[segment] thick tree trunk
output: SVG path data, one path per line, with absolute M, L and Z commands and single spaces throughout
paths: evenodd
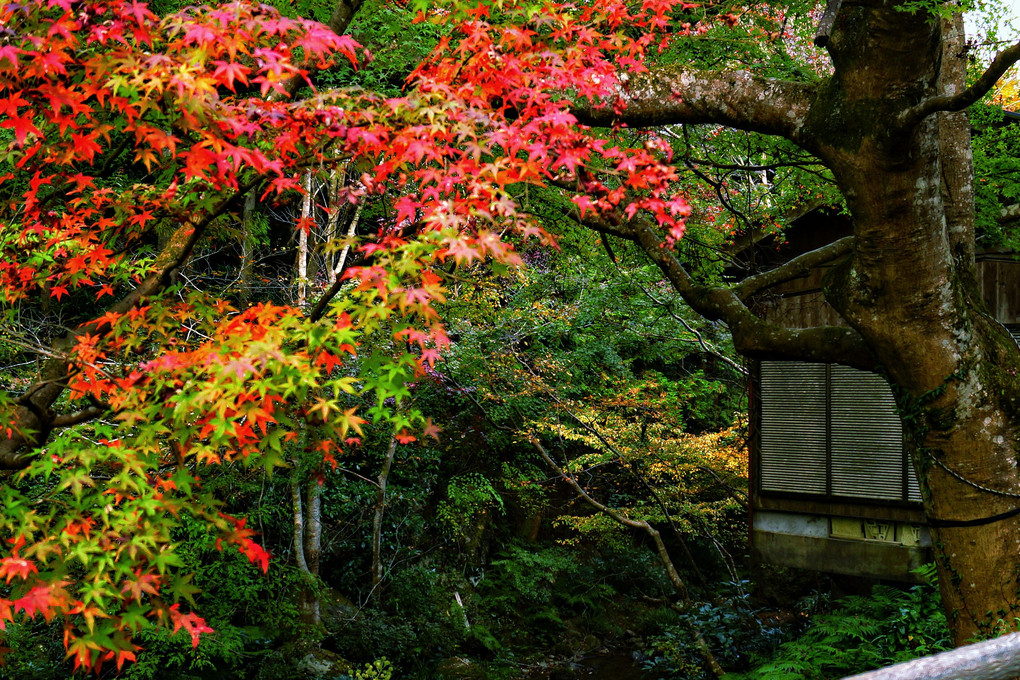
M 908 12 L 894 0 L 862 0 L 841 4 L 826 43 L 835 73 L 815 84 L 757 77 L 748 71 L 711 72 L 670 65 L 626 77 L 609 107 L 578 103 L 578 118 L 594 125 L 628 124 L 637 126 L 714 123 L 786 137 L 817 156 L 834 173 L 853 219 L 854 236 L 732 286 L 700 283 L 661 242 L 653 225 L 612 215 L 584 219 L 594 229 L 639 243 L 696 312 L 729 324 L 737 350 L 755 358 L 830 361 L 885 373 L 897 394 L 928 517 L 933 528 L 944 602 L 957 643 L 1012 623 L 1020 610 L 1020 474 L 1018 467 L 1020 424 L 1020 347 L 986 310 L 975 283 L 974 258 L 973 173 L 966 115 L 958 113 L 977 101 L 1020 56 L 1020 43 L 1001 51 L 974 84 L 964 88 L 966 62 L 959 17 L 940 22 L 924 10 Z M 758 291 L 825 263 L 835 263 L 825 281 L 825 296 L 853 330 L 836 328 L 784 329 L 755 317 L 745 302 Z
M 940 72 L 940 27 L 923 17 L 887 9 L 858 6 L 844 10 L 843 21 L 868 27 L 850 34 L 835 32 L 831 50 L 837 70 L 854 75 L 836 80 L 824 107 L 828 115 L 811 118 L 817 152 L 826 160 L 841 185 L 853 218 L 857 247 L 827 282 L 826 297 L 870 347 L 896 389 L 915 466 L 925 492 L 925 507 L 934 529 L 941 588 L 957 644 L 1001 626 L 1009 626 L 1020 609 L 1018 550 L 1020 546 L 1020 518 L 999 516 L 1017 506 L 1020 493 L 1017 453 L 1020 385 L 1013 374 L 1020 363 L 1020 351 L 1008 333 L 990 317 L 974 286 L 972 170 L 965 127 L 956 114 L 932 115 L 904 128 L 898 122 L 914 103 L 952 89 L 951 62 Z M 852 109 L 857 123 L 848 131 L 843 115 Z M 868 68 L 853 68 L 866 60 Z

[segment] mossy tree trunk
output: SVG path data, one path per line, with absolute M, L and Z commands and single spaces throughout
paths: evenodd
M 804 255 L 781 267 L 727 287 L 700 284 L 660 242 L 654 228 L 637 220 L 588 219 L 591 228 L 639 243 L 696 311 L 729 324 L 738 350 L 755 358 L 829 361 L 886 373 L 901 399 L 913 459 L 933 526 L 944 602 L 957 644 L 1020 614 L 1020 517 L 989 520 L 1020 506 L 1020 477 L 1017 465 L 1020 430 L 1020 347 L 987 310 L 976 287 L 974 261 L 973 176 L 967 115 L 958 112 L 977 100 L 1020 55 L 1020 44 L 1004 51 L 974 87 L 963 89 L 965 62 L 959 18 L 935 21 L 927 13 L 899 11 L 893 2 L 865 0 L 841 8 L 827 46 L 835 73 L 815 85 L 757 77 L 747 72 L 703 72 L 670 65 L 627 80 L 615 108 L 578 110 L 579 118 L 592 124 L 625 123 L 644 126 L 709 122 L 786 137 L 819 158 L 834 174 L 853 218 L 853 237 Z M 834 262 L 823 292 L 850 328 L 785 329 L 753 316 L 746 303 L 756 292 L 804 273 L 811 267 Z

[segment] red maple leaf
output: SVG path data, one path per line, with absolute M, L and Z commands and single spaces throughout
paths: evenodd
M 170 618 L 174 624 L 173 633 L 175 633 L 182 629 L 186 630 L 190 635 L 192 640 L 193 648 L 198 646 L 199 640 L 200 633 L 213 633 L 213 629 L 206 624 L 205 620 L 194 613 L 189 613 L 185 614 L 180 612 L 180 604 L 174 604 L 169 609 Z
M 0 577 L 6 577 L 6 582 L 10 583 L 12 578 L 17 577 L 23 580 L 27 579 L 32 573 L 37 573 L 38 569 L 31 561 L 18 557 L 8 557 L 0 561 Z
M 24 611 L 27 617 L 32 618 L 37 614 L 41 614 L 47 622 L 53 617 L 55 606 L 61 605 L 61 600 L 54 595 L 54 587 L 45 584 L 33 587 L 26 595 L 14 601 L 14 611 Z
M 14 130 L 17 143 L 19 146 L 24 144 L 29 134 L 39 135 L 40 132 L 33 122 L 30 116 L 24 116 L 13 115 L 0 122 L 0 128 L 9 128 Z
M 431 417 L 427 417 L 425 422 L 425 426 L 423 429 L 423 435 L 431 437 L 438 442 L 439 440 L 439 433 L 441 432 L 441 428 L 433 423 Z

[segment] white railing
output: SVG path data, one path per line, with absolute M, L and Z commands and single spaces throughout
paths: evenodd
M 843 680 L 1014 680 L 1020 677 L 1020 633 L 1014 633 L 997 638 L 959 648 L 846 678 Z

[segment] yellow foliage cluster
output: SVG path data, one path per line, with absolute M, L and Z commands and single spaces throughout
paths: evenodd
M 695 435 L 676 430 L 676 422 L 649 422 L 630 409 L 606 410 L 590 408 L 575 414 L 590 427 L 579 426 L 574 418 L 564 419 L 554 424 L 542 423 L 544 429 L 564 442 L 569 460 L 568 469 L 593 497 L 631 518 L 645 520 L 655 524 L 672 524 L 679 532 L 689 535 L 709 535 L 725 543 L 739 542 L 746 533 L 745 514 L 734 494 L 746 496 L 748 461 L 744 431 L 740 423 L 719 431 Z M 626 539 L 627 531 L 604 514 L 593 514 L 587 506 L 578 506 L 578 515 L 561 515 L 556 524 L 569 528 L 588 541 L 595 540 L 610 545 Z M 577 542 L 578 538 L 567 538 L 564 543 Z

